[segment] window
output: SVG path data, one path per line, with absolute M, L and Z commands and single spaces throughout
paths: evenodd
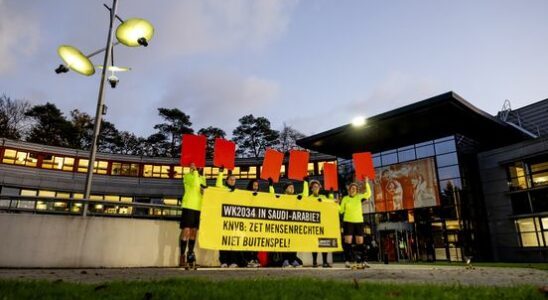
M 458 166 L 450 166 L 448 167 L 438 168 L 439 180 L 442 180 L 447 179 L 460 177 L 459 169 Z
M 139 164 L 135 163 L 125 163 L 113 162 L 112 165 L 111 175 L 118 176 L 134 176 L 134 177 L 139 175 Z
M 456 148 L 454 140 L 451 139 L 451 140 L 435 144 L 435 148 L 436 154 L 443 154 L 456 151 Z
M 548 161 L 543 160 L 543 161 L 535 163 L 531 163 L 530 165 L 530 169 L 531 173 L 533 186 L 536 187 L 541 186 L 548 185 Z
M 42 163 L 42 168 L 47 169 L 53 169 L 67 171 L 73 171 L 75 159 L 71 157 L 65 157 L 50 155 L 46 155 Z
M 257 177 L 257 167 L 253 166 L 242 166 L 239 168 L 240 176 L 239 178 L 246 179 L 253 179 Z
M 311 176 L 315 175 L 314 163 L 308 163 L 307 171 L 309 176 Z
M 128 206 L 120 206 L 118 209 L 118 214 L 125 214 L 127 215 L 132 214 L 132 208 L 134 207 Z M 129 197 L 121 196 L 120 198 L 120 202 L 125 203 L 132 203 L 133 201 L 133 197 Z
M 169 178 L 169 174 L 170 166 L 168 165 L 144 165 L 143 170 L 143 177 L 162 178 Z
M 17 205 L 17 208 L 32 209 L 36 208 L 35 207 L 35 201 L 19 201 Z M 23 196 L 33 196 L 33 197 L 37 196 L 38 191 L 36 190 L 32 190 L 22 189 L 20 195 Z
M 427 146 L 417 147 L 415 150 L 417 159 L 434 156 L 435 155 L 434 146 L 432 145 L 425 145 Z
M 2 162 L 5 163 L 10 164 L 14 164 L 17 156 L 16 155 L 17 151 L 12 149 L 5 149 L 3 160 Z
M 94 167 L 93 172 L 95 174 L 103 174 L 101 175 L 107 174 L 108 168 L 108 162 L 106 161 L 100 161 L 96 160 L 94 163 Z M 88 170 L 89 159 L 85 159 L 81 158 L 78 161 L 78 172 L 87 172 Z
M 336 164 L 338 162 L 336 161 L 319 161 L 321 162 L 317 162 L 318 166 L 318 170 L 319 174 L 318 175 L 324 174 L 323 173 L 323 167 L 325 163 L 332 163 Z
M 456 152 L 452 152 L 454 153 L 450 153 L 436 156 L 437 166 L 440 167 L 455 165 L 459 164 L 458 163 L 457 155 Z
M 523 189 L 527 189 L 528 187 L 526 175 L 525 168 L 524 164 L 521 162 L 516 162 L 508 166 L 507 170 L 509 178 L 509 185 L 511 190 Z
M 543 244 L 541 239 L 539 243 L 539 237 L 537 233 L 539 230 L 538 218 L 527 218 L 525 219 L 519 219 L 515 221 L 518 230 L 522 248 L 523 247 L 538 247 Z
M 514 193 L 510 195 L 511 202 L 513 213 L 514 214 L 527 214 L 532 212 L 528 193 L 526 192 L 521 192 L 517 193 Z
M 372 157 L 374 167 L 378 167 L 382 166 L 381 159 L 380 160 L 380 155 L 375 155 L 377 156 L 373 156 L 373 159 Z
M 173 166 L 174 173 L 174 177 L 172 178 L 176 178 L 178 179 L 183 178 L 184 174 L 186 174 L 190 172 L 190 168 L 188 167 L 184 167 L 184 168 L 180 166 Z
M 540 212 L 544 212 L 548 211 L 548 189 L 542 189 L 538 190 L 529 191 L 530 195 L 532 208 L 534 213 Z
M 31 167 L 37 167 L 37 155 L 34 153 L 22 151 L 11 149 L 5 149 L 4 156 L 1 162 L 8 164 L 12 164 Z
M 412 147 L 405 147 L 407 148 L 402 148 L 398 149 L 398 161 L 401 162 L 414 160 L 416 158 L 415 153 L 415 149 Z
M 397 163 L 398 161 L 397 153 L 394 151 L 390 152 L 383 152 L 381 155 L 382 166 L 387 165 L 388 165 Z

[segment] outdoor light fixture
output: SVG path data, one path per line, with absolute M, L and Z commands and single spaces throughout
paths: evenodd
M 154 33 L 154 29 L 151 23 L 146 20 L 138 18 L 133 18 L 123 22 L 121 25 L 119 25 L 116 31 L 116 37 L 119 42 L 129 47 L 148 46 L 148 42 L 152 39 Z
M 116 87 L 119 81 L 118 77 L 115 74 L 115 72 L 122 72 L 129 71 L 132 69 L 128 67 L 108 66 L 106 70 L 111 71 L 111 74 L 107 79 L 111 87 L 114 88 Z M 100 65 L 95 67 L 101 69 L 104 67 Z
M 70 69 L 76 72 L 86 76 L 90 76 L 95 73 L 95 69 L 89 58 L 82 53 L 81 51 L 74 47 L 69 45 L 61 45 L 57 51 L 59 55 L 64 62 L 66 66 L 61 65 L 56 69 L 56 73 L 65 73 Z
M 102 116 L 106 111 L 106 105 L 104 105 L 104 86 L 107 80 L 112 88 L 116 87 L 119 81 L 114 72 L 129 71 L 130 68 L 114 66 L 113 55 L 113 47 L 120 43 L 130 47 L 148 46 L 148 42 L 152 39 L 154 33 L 154 29 L 151 23 L 146 20 L 138 18 L 133 18 L 125 21 L 115 14 L 118 0 L 113 0 L 112 7 L 104 6 L 109 10 L 110 16 L 109 28 L 106 47 L 93 52 L 86 56 L 81 51 L 74 47 L 67 45 L 63 45 L 58 48 L 58 53 L 65 64 L 55 69 L 56 74 L 69 72 L 69 69 L 86 76 L 92 76 L 95 72 L 95 68 L 91 62 L 90 58 L 100 53 L 104 52 L 104 58 L 103 65 L 108 67 L 96 66 L 102 68 L 97 105 L 96 114 L 94 121 L 93 140 L 92 140 L 85 186 L 84 199 L 89 200 L 91 192 L 91 186 L 100 129 L 102 120 Z M 117 18 L 121 23 L 116 30 L 116 37 L 119 41 L 113 43 L 114 23 Z M 88 202 L 84 202 L 83 209 L 83 216 L 87 216 Z M 106 74 L 107 70 L 112 72 L 107 79 Z
M 64 73 L 68 72 L 69 70 L 70 69 L 65 66 L 66 65 L 60 64 L 58 68 L 56 69 L 55 70 L 55 71 L 57 74 Z
M 352 125 L 356 127 L 360 127 L 365 125 L 366 123 L 366 119 L 364 117 L 360 116 L 356 117 L 352 120 Z

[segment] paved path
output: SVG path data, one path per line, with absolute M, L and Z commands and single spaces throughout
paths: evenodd
M 230 269 L 206 268 L 195 271 L 187 271 L 177 268 L 137 268 L 115 269 L 0 269 L 0 279 L 22 279 L 26 280 L 41 279 L 53 281 L 58 280 L 86 283 L 100 283 L 115 280 L 142 280 L 161 279 L 177 277 L 182 278 L 192 277 L 216 280 L 251 278 L 284 278 L 305 277 L 330 280 L 346 280 L 351 281 L 355 279 L 359 281 L 393 283 L 429 283 L 451 285 L 509 286 L 513 285 L 530 284 L 537 286 L 548 286 L 548 272 L 534 269 L 520 268 L 477 267 L 473 269 L 455 266 L 397 265 L 372 264 L 371 268 L 363 270 L 350 270 L 336 264 L 334 268 L 327 269 L 301 268 L 282 269 L 278 268 L 240 269 Z

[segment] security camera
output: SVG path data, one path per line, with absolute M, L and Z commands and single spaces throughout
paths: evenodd
M 114 88 L 118 85 L 119 79 L 114 75 L 112 75 L 108 77 L 108 81 L 113 89 Z

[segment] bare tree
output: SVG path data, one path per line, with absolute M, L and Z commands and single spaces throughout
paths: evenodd
M 0 136 L 10 139 L 19 140 L 26 135 L 26 131 L 29 124 L 29 117 L 25 114 L 32 107 L 28 101 L 18 100 L 13 100 L 4 93 L 0 98 Z
M 280 130 L 279 143 L 279 150 L 283 152 L 286 152 L 296 147 L 301 148 L 297 146 L 296 141 L 302 138 L 307 137 L 304 134 L 293 128 L 283 123 L 283 127 L 281 131 Z

